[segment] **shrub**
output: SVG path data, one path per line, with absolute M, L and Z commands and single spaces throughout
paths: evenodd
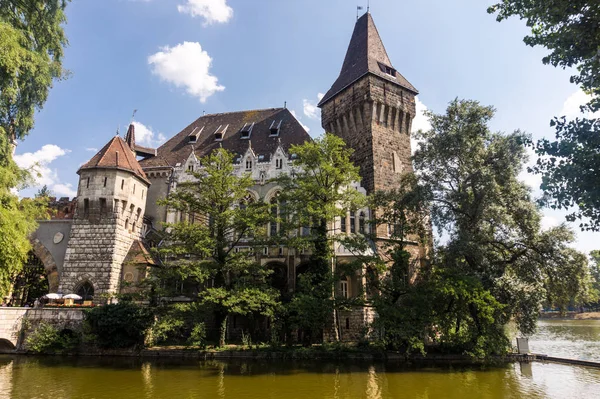
M 30 333 L 26 339 L 26 343 L 28 350 L 37 353 L 61 353 L 75 348 L 79 342 L 79 336 L 70 330 L 63 330 L 61 331 L 53 325 L 47 322 L 40 322 L 36 328 Z
M 153 318 L 151 311 L 147 308 L 143 307 L 127 302 L 107 305 L 86 310 L 85 319 L 94 337 L 94 341 L 99 347 L 107 349 L 112 348 L 130 348 L 136 346 L 142 346 L 144 342 L 146 332 L 152 324 Z
M 206 316 L 206 309 L 202 306 L 196 303 L 180 303 L 166 306 L 155 309 L 155 318 L 151 330 L 151 336 L 149 341 L 150 345 L 170 344 L 178 345 L 191 344 L 193 331 L 196 327 L 204 329 L 206 336 L 206 329 L 204 323 Z M 204 341 L 206 337 L 204 336 L 201 341 Z M 196 326 L 203 325 L 201 327 Z
M 188 342 L 190 345 L 204 347 L 206 346 L 206 328 L 204 323 L 199 323 L 194 326 L 189 337 Z

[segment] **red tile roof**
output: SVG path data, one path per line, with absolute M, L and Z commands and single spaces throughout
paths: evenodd
M 133 173 L 148 183 L 149 182 L 145 174 L 128 144 L 119 136 L 115 136 L 93 157 L 85 164 L 81 166 L 78 172 L 82 170 L 98 168 L 103 169 L 118 169 L 128 171 Z

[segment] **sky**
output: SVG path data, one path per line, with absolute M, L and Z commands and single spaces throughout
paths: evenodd
M 136 126 L 136 140 L 145 146 L 158 146 L 203 114 L 287 106 L 314 138 L 323 133 L 316 104 L 338 75 L 356 19 L 357 6 L 366 7 L 366 0 L 87 0 L 73 0 L 68 6 L 66 32 L 69 42 L 64 58 L 64 67 L 69 70 L 68 78 L 55 83 L 44 107 L 36 116 L 36 127 L 18 146 L 15 159 L 22 167 L 35 168 L 39 175 L 35 185 L 21 192 L 22 196 L 31 196 L 45 183 L 56 196 L 75 196 L 78 182 L 76 171 L 119 131 L 123 136 L 131 120 Z M 485 11 L 495 0 L 423 0 L 416 2 L 389 0 L 370 0 L 370 10 L 394 67 L 419 90 L 414 130 L 428 127 L 422 112 L 425 108 L 443 114 L 448 103 L 455 98 L 473 99 L 495 107 L 497 112 L 491 126 L 495 131 L 511 132 L 518 129 L 530 133 L 534 139 L 553 138 L 554 132 L 549 123 L 552 117 L 559 114 L 574 117 L 587 96 L 569 81 L 570 71 L 541 64 L 546 49 L 526 46 L 522 41 L 528 31 L 523 21 L 513 19 L 499 23 Z M 575 248 L 586 252 L 600 248 L 600 233 L 578 232 Z M 565 212 L 544 210 L 543 226 L 547 228 L 564 222 Z M 521 176 L 538 196 L 540 178 L 523 172 Z

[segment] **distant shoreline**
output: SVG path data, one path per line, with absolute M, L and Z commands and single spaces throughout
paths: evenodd
M 575 312 L 569 312 L 562 314 L 558 312 L 543 312 L 539 315 L 541 319 L 562 319 L 585 320 L 600 320 L 600 312 L 585 312 L 581 313 Z

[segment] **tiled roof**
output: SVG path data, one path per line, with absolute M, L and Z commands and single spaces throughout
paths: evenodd
M 154 265 L 156 264 L 152 257 L 141 241 L 135 240 L 132 244 L 124 261 L 123 264 L 129 263 L 139 265 L 143 264 L 148 265 Z
M 121 137 L 115 136 L 95 155 L 87 163 L 80 167 L 79 171 L 86 169 L 98 168 L 109 169 L 119 169 L 129 171 L 135 174 L 147 182 L 148 182 L 147 178 L 130 147 Z
M 319 103 L 319 107 L 323 105 L 338 93 L 363 76 L 369 73 L 373 74 L 397 84 L 417 94 L 419 92 L 403 76 L 394 69 L 391 75 L 385 72 L 379 64 L 393 68 L 382 41 L 370 13 L 365 13 L 362 17 L 357 20 L 339 77 L 337 79 L 332 86 Z
M 292 144 L 300 144 L 310 140 L 310 136 L 292 114 L 286 108 L 272 108 L 274 109 L 255 110 L 205 115 L 199 118 L 157 149 L 157 156 L 148 158 L 140 161 L 140 165 L 145 169 L 164 167 L 174 167 L 178 163 L 184 163 L 194 150 L 197 157 L 203 157 L 216 148 L 222 147 L 238 155 L 244 155 L 250 144 L 256 156 L 263 155 L 266 162 L 280 144 L 286 152 Z M 243 138 L 242 129 L 246 126 L 246 131 L 252 125 L 249 138 Z M 216 140 L 215 132 L 224 133 L 221 141 Z M 277 135 L 272 134 L 271 129 L 278 128 Z

